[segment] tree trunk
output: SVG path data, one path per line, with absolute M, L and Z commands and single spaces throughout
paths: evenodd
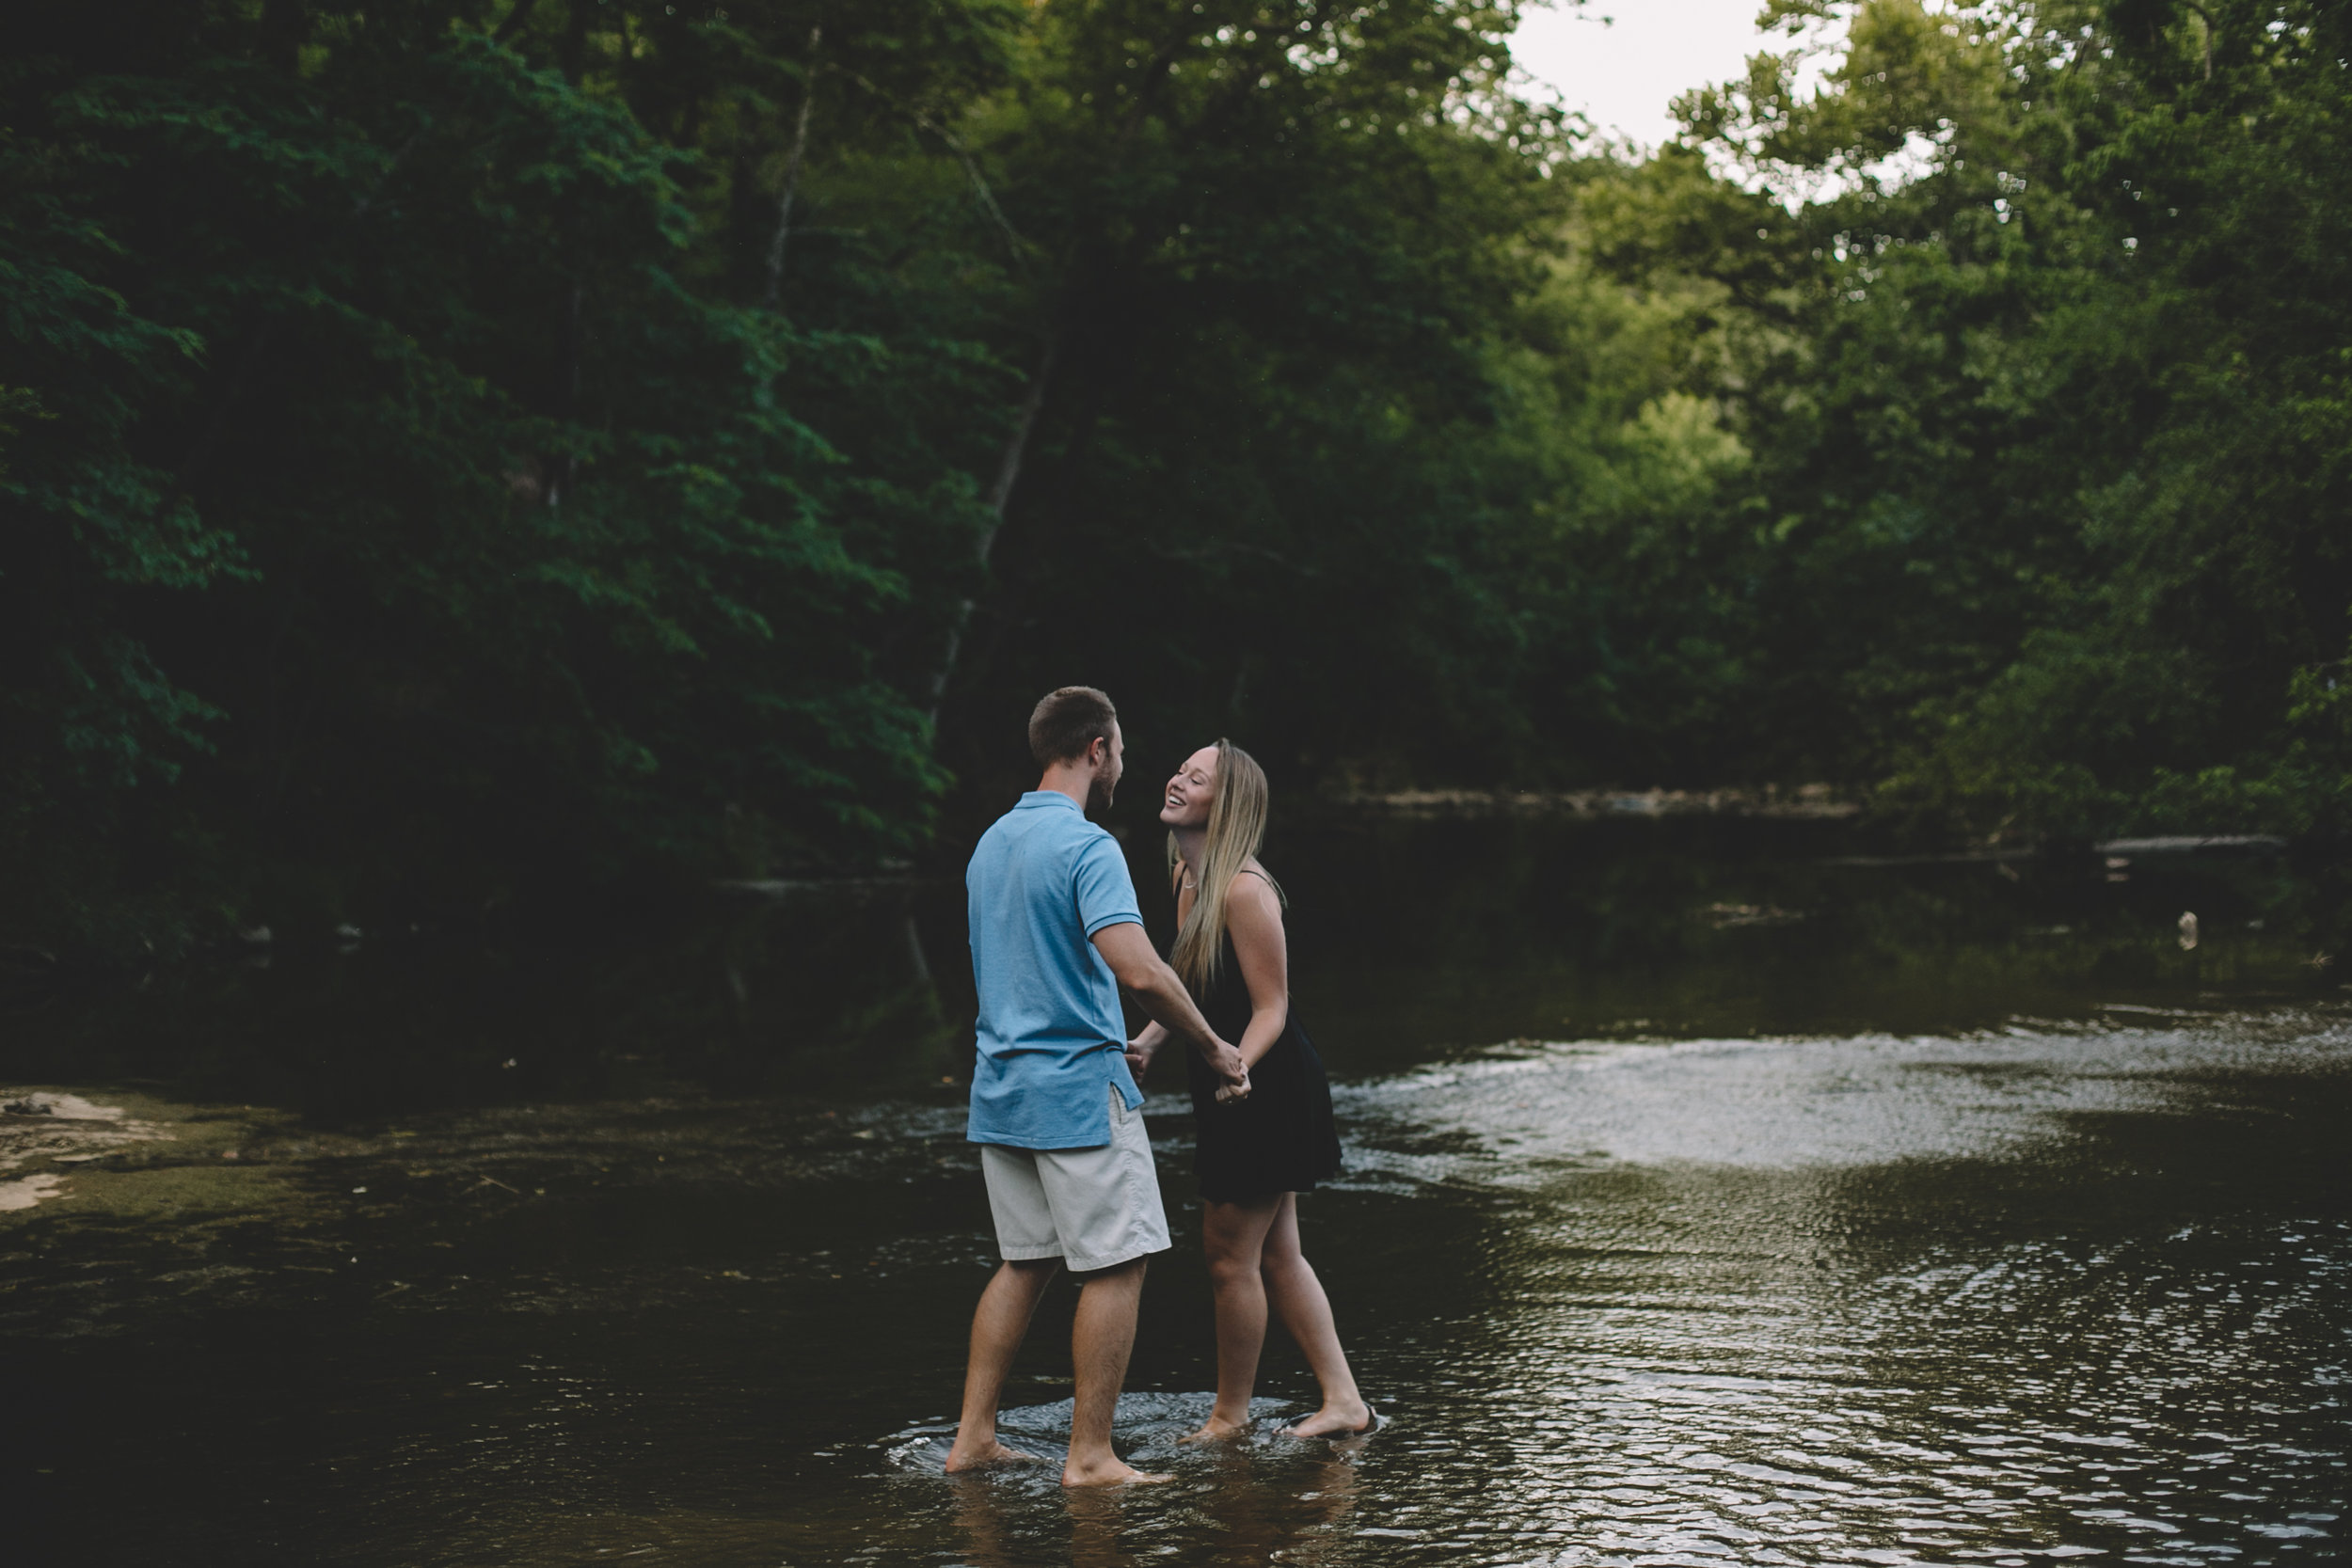
M 1038 419 L 1046 399 L 1061 348 L 1066 312 L 1048 325 L 1040 361 L 1017 414 L 1015 426 L 1000 456 L 998 471 L 984 499 L 992 516 L 977 546 L 977 564 L 987 570 Z M 1116 133 L 1110 167 L 1113 175 L 1122 169 L 1133 144 L 1188 41 L 1186 34 L 1161 50 L 1147 66 L 1134 106 Z M 916 111 L 912 114 L 917 125 L 939 135 L 962 166 L 985 211 L 1004 235 L 1017 269 L 1028 276 L 1025 243 L 995 202 L 976 164 L 958 139 Z M 931 678 L 927 720 L 935 737 L 946 693 L 956 671 L 977 599 L 967 596 L 960 601 L 948 626 L 942 657 Z
M 817 76 L 817 53 L 821 40 L 821 28 L 814 26 L 810 30 L 803 96 L 798 109 L 794 135 L 778 199 L 776 223 L 767 254 L 763 305 L 771 309 L 778 305 L 793 207 L 805 159 Z
M 976 546 L 977 564 L 986 572 L 1025 456 L 1025 451 L 1044 404 L 1059 355 L 1060 336 L 1058 327 L 1048 329 L 1040 361 L 1017 412 L 1015 425 L 1000 455 L 998 470 L 983 500 L 992 515 Z M 942 657 L 931 679 L 927 721 L 935 734 L 946 691 L 954 673 L 977 598 L 965 596 L 960 602 L 950 621 Z

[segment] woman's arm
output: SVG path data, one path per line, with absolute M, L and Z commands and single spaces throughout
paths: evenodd
M 1129 1043 L 1125 1053 L 1133 1075 L 1139 1086 L 1148 1069 L 1151 1060 L 1168 1037 L 1168 1030 L 1155 1021 L 1148 1023 L 1142 1032 Z
M 1252 1003 L 1252 1019 L 1237 1045 L 1247 1065 L 1254 1067 L 1280 1036 L 1288 1018 L 1287 947 L 1279 897 L 1264 878 L 1246 871 L 1236 876 L 1227 896 L 1226 922 Z M 1133 1074 L 1139 1084 L 1169 1032 L 1155 1021 L 1130 1042 L 1126 1054 Z M 1180 887 L 1178 898 L 1180 925 L 1191 903 L 1191 891 Z
M 1287 950 L 1279 900 L 1271 884 L 1263 877 L 1246 871 L 1235 876 L 1226 899 L 1226 923 L 1252 1004 L 1252 1019 L 1237 1045 L 1246 1063 L 1253 1069 L 1281 1035 L 1288 1018 Z

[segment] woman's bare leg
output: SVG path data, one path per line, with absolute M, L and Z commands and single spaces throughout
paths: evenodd
M 1285 1431 L 1292 1435 L 1313 1436 L 1350 1433 L 1362 1429 L 1372 1414 L 1358 1387 L 1338 1338 L 1328 1300 L 1312 1267 L 1304 1257 L 1299 1241 L 1295 1193 L 1282 1195 L 1263 1239 L 1261 1256 L 1266 1295 L 1282 1323 L 1298 1345 L 1322 1386 L 1323 1402 L 1320 1411 Z
M 1203 1243 L 1214 1290 L 1218 1354 L 1218 1383 L 1216 1402 L 1209 1418 L 1188 1440 L 1204 1440 L 1232 1436 L 1248 1429 L 1249 1405 L 1267 1323 L 1267 1296 L 1261 1266 L 1267 1230 L 1279 1211 L 1281 1199 L 1271 1197 L 1248 1203 L 1203 1202 Z

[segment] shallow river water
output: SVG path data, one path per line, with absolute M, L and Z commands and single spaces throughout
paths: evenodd
M 605 941 L 425 931 L 154 977 L 143 989 L 17 997 L 0 1022 L 1 1175 L 30 1205 L 0 1213 L 1 1540 L 42 1544 L 26 1562 L 473 1564 L 1821 1563 L 2312 1563 L 2343 1560 L 2352 1429 L 2352 998 L 2336 965 L 2346 904 L 2331 871 L 2248 855 L 1890 863 L 1822 824 L 1486 822 L 1324 823 L 1269 851 L 1291 894 L 1298 1007 L 1335 1071 L 1348 1172 L 1301 1204 L 1305 1240 L 1385 1427 L 1368 1439 L 1194 1450 L 1172 1441 L 1206 1409 L 1214 1348 L 1179 1085 L 1160 1083 L 1149 1110 L 1177 1239 L 1153 1270 L 1120 1428 L 1130 1458 L 1178 1474 L 1167 1486 L 1067 1495 L 1045 1475 L 942 1476 L 970 1306 L 992 1263 L 986 1208 L 959 1111 L 968 990 L 952 886 L 743 894 Z M 1042 1453 L 1067 1433 L 1066 1283 L 1033 1330 L 1006 1424 Z M 1260 1386 L 1268 1414 L 1300 1409 L 1311 1381 L 1278 1334 Z

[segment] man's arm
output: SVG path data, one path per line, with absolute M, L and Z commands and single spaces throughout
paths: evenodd
M 1219 1100 L 1246 1097 L 1249 1090 L 1248 1069 L 1239 1051 L 1215 1035 L 1176 974 L 1156 955 L 1141 925 L 1124 921 L 1103 928 L 1091 939 L 1121 987 L 1135 996 L 1142 1010 L 1169 1032 L 1190 1041 L 1224 1084 L 1217 1092 Z

